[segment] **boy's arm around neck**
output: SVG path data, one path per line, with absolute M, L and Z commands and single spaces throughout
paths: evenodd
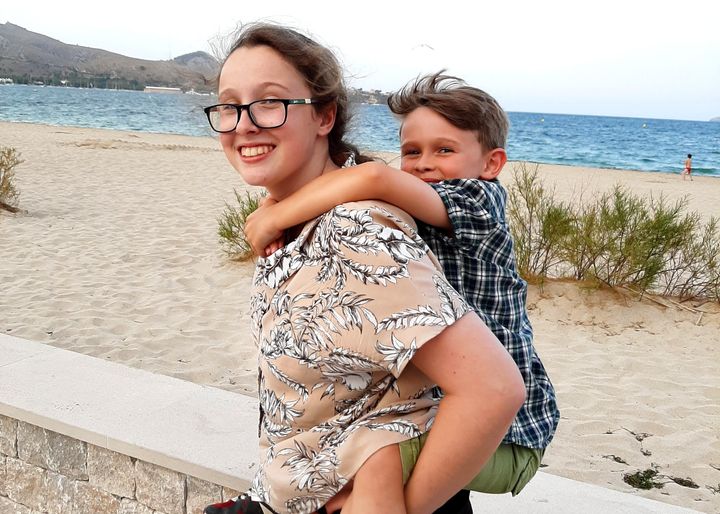
M 450 229 L 450 223 L 444 203 L 432 187 L 421 180 L 407 173 L 379 162 L 372 161 L 355 166 L 326 173 L 306 185 L 282 201 L 272 207 L 275 226 L 281 231 L 296 225 L 313 219 L 336 206 L 344 203 L 365 200 L 380 200 L 394 205 L 404 210 L 414 217 L 428 224 L 441 228 Z

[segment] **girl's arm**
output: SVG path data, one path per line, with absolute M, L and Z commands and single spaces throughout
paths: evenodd
M 431 513 L 462 488 L 478 473 L 496 450 L 525 399 L 525 386 L 516 364 L 502 345 L 475 313 L 469 313 L 428 342 L 416 353 L 411 363 L 440 386 L 444 394 L 428 437 L 405 488 L 405 503 L 408 514 Z
M 412 359 L 410 365 L 417 368 L 442 388 L 444 394 L 427 439 L 403 492 L 401 460 L 397 445 L 391 445 L 378 451 L 369 458 L 355 476 L 352 491 L 333 498 L 326 506 L 328 512 L 342 508 L 343 514 L 364 514 L 368 512 L 394 512 L 412 514 L 431 514 L 473 479 L 497 449 L 525 398 L 525 386 L 516 364 L 494 335 L 475 313 L 468 313 L 425 344 Z
M 258 255 L 267 255 L 266 246 L 281 237 L 284 230 L 317 217 L 338 205 L 349 202 L 374 199 L 381 200 L 399 207 L 414 217 L 428 224 L 442 228 L 450 229 L 450 223 L 445 206 L 440 197 L 431 186 L 410 174 L 378 162 L 367 162 L 351 168 L 342 169 L 325 174 L 310 182 L 287 198 L 275 204 L 263 206 L 249 216 L 244 229 L 246 237 Z

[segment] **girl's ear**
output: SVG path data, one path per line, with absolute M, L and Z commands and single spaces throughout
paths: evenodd
M 318 134 L 321 136 L 325 136 L 329 134 L 334 126 L 335 120 L 336 119 L 337 105 L 335 102 L 331 102 L 329 105 L 322 109 L 319 113 L 320 120 L 320 124 Z
M 499 175 L 507 160 L 507 155 L 505 149 L 501 148 L 496 148 L 486 153 L 484 160 L 483 170 L 480 175 L 480 178 L 484 180 L 493 180 Z

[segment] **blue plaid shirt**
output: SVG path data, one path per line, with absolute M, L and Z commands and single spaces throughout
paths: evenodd
M 526 309 L 527 285 L 517 272 L 512 239 L 505 216 L 506 192 L 497 180 L 487 181 L 476 179 L 453 179 L 431 185 L 440 196 L 446 207 L 453 231 L 452 236 L 442 230 L 418 221 L 419 233 L 439 260 L 449 283 L 461 294 L 506 348 L 518 366 L 525 382 L 527 398 L 502 442 L 540 449 L 547 447 L 553 436 L 560 417 L 553 386 L 533 345 L 533 333 Z

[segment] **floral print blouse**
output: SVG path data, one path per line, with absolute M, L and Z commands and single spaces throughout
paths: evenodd
M 375 200 L 341 205 L 308 223 L 293 242 L 257 263 L 251 302 L 252 326 L 259 349 L 260 467 L 250 491 L 253 498 L 265 502 L 280 513 L 309 514 L 322 506 L 350 480 L 368 457 L 384 446 L 418 436 L 430 428 L 440 399 L 434 384 L 409 362 L 420 347 L 469 311 L 465 302 L 444 278 L 438 262 L 418 235 L 412 217 L 395 207 Z

